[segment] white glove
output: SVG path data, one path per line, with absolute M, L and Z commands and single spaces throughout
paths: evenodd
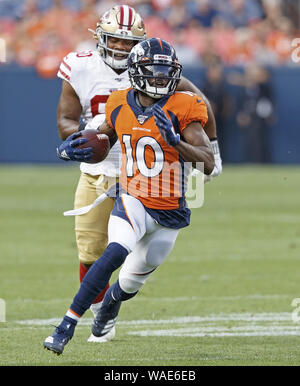
M 201 171 L 197 169 L 193 169 L 191 175 L 193 177 L 197 176 L 200 172 L 201 174 Z M 212 179 L 211 175 L 208 175 L 204 174 L 204 183 L 208 182 Z
M 212 178 L 219 176 L 222 172 L 222 161 L 221 157 L 218 143 L 217 139 L 215 139 L 211 141 L 212 148 L 213 150 L 215 163 L 214 168 L 211 174 L 209 175 L 204 175 L 204 183 L 211 181 Z M 194 168 L 191 174 L 192 176 L 196 176 L 200 171 Z
M 105 119 L 105 114 L 97 114 L 92 120 L 88 122 L 84 129 L 98 129 L 104 121 Z
M 222 172 L 222 161 L 219 148 L 218 141 L 216 140 L 212 140 L 211 143 L 213 150 L 215 162 L 215 165 L 213 170 L 211 174 L 210 175 L 211 177 L 215 177 L 219 176 Z

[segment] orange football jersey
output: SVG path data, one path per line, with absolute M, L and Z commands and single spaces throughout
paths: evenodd
M 187 174 L 184 168 L 184 161 L 180 156 L 177 150 L 166 143 L 161 135 L 159 130 L 155 123 L 151 108 L 142 108 L 137 102 L 134 88 L 116 91 L 111 94 L 107 101 L 105 110 L 107 122 L 116 132 L 122 148 L 122 158 L 121 181 L 122 188 L 129 194 L 139 199 L 145 207 L 162 210 L 170 210 L 180 208 L 185 201 L 184 197 Z M 199 121 L 203 127 L 208 119 L 206 105 L 200 96 L 189 92 L 176 92 L 172 95 L 161 98 L 157 102 L 172 122 L 175 132 L 181 135 L 188 124 L 194 121 Z

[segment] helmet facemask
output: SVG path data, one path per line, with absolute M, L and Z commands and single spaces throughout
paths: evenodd
M 164 96 L 170 95 L 174 93 L 180 80 L 181 70 L 181 66 L 177 63 L 171 64 L 158 62 L 158 63 L 153 62 L 146 65 L 144 64 L 137 64 L 137 74 L 132 77 L 137 89 L 143 92 L 149 96 L 153 98 L 158 99 Z
M 122 51 L 114 49 L 108 47 L 108 41 L 109 37 L 115 38 L 122 39 L 130 40 L 134 42 L 134 45 L 140 41 L 131 37 L 125 38 L 122 36 L 116 36 L 116 34 L 105 33 L 104 31 L 101 31 L 101 27 L 98 26 L 96 30 L 98 41 L 97 47 L 104 61 L 111 67 L 115 69 L 127 69 L 127 62 L 130 51 Z M 116 59 L 115 56 L 117 54 L 126 55 L 125 59 Z

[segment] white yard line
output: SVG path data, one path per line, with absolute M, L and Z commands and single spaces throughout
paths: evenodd
M 197 316 L 177 317 L 166 319 L 130 320 L 132 321 L 118 321 L 118 325 L 129 325 L 133 326 L 144 325 L 181 324 L 211 322 L 216 322 L 223 321 L 228 322 L 232 321 L 241 322 L 278 322 L 289 321 L 292 325 L 292 314 L 288 312 L 283 312 L 279 313 L 228 313 L 212 314 L 205 316 Z M 60 322 L 62 318 L 53 318 L 49 319 L 42 319 L 20 320 L 15 321 L 15 323 L 23 325 L 45 325 L 56 324 Z M 93 319 L 84 317 L 78 324 L 87 325 L 91 324 Z
M 220 302 L 226 301 L 245 300 L 265 300 L 272 299 L 270 300 L 283 299 L 293 299 L 298 296 L 294 294 L 253 294 L 249 295 L 222 296 L 193 296 L 187 297 L 183 296 L 179 297 L 157 297 L 145 298 L 144 296 L 140 296 L 135 297 L 135 301 L 148 302 L 157 302 L 161 303 L 162 301 L 171 302 L 194 301 L 214 301 L 216 300 Z M 26 303 L 43 304 L 52 304 L 61 303 L 70 304 L 71 298 L 38 299 L 26 298 L 21 300 L 20 299 L 10 300 L 9 301 L 10 304 Z
M 118 327 L 127 326 L 126 334 L 131 335 L 147 337 L 165 336 L 184 337 L 243 337 L 266 336 L 300 336 L 300 324 L 292 322 L 292 313 L 288 312 L 273 312 L 265 313 L 229 313 L 211 314 L 203 316 L 197 316 L 175 317 L 166 319 L 130 320 L 131 321 L 120 320 L 117 324 Z M 42 326 L 59 325 L 61 318 L 20 320 L 14 322 L 22 328 L 33 328 L 36 326 Z M 79 323 L 79 326 L 91 326 L 93 319 L 84 317 Z M 140 327 L 147 327 L 141 331 Z M 162 326 L 167 327 L 162 330 Z
M 290 330 L 289 331 L 284 325 L 283 328 L 275 330 L 271 330 L 267 327 L 265 330 L 243 331 L 236 331 L 235 328 L 230 329 L 230 331 L 218 332 L 196 331 L 192 332 L 181 332 L 166 330 L 149 330 L 132 332 L 128 332 L 129 335 L 141 336 L 145 337 L 158 336 L 165 336 L 188 337 L 243 337 L 266 336 L 300 336 L 300 329 Z

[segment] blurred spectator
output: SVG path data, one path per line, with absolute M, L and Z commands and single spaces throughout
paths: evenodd
M 202 0 L 198 2 L 195 2 L 195 6 L 190 10 L 190 16 L 191 18 L 196 20 L 204 27 L 211 27 L 212 23 L 214 19 L 219 13 L 217 9 L 214 5 L 212 1 L 206 0 Z
M 269 33 L 267 37 L 266 43 L 266 47 L 271 51 L 277 53 L 277 60 L 279 65 L 286 63 L 290 60 L 291 56 L 291 42 L 295 36 L 294 34 L 295 32 L 291 21 L 285 17 L 281 16 L 276 22 L 276 28 Z
M 274 109 L 274 104 L 273 95 L 270 84 L 269 73 L 266 68 L 254 64 L 246 67 L 244 75 L 232 73 L 229 78 L 230 82 L 241 87 L 242 91 L 237 102 L 237 113 L 236 118 L 238 127 L 244 132 L 245 161 L 249 162 L 257 162 L 264 163 L 271 162 L 268 138 L 270 138 L 268 131 L 275 118 Z
M 197 63 L 201 64 L 197 52 L 192 45 L 188 44 L 188 42 L 186 38 L 186 33 L 184 29 L 180 30 L 176 36 L 176 40 L 174 44 L 174 46 L 179 61 L 183 66 L 188 65 L 192 63 Z
M 256 0 L 228 0 L 223 2 L 221 17 L 225 19 L 229 24 L 236 28 L 244 27 L 257 20 L 262 19 L 263 13 L 260 3 Z
M 278 61 L 277 53 L 270 47 L 266 43 L 266 37 L 270 35 L 272 30 L 270 22 L 267 20 L 261 20 L 252 25 L 251 28 L 253 44 L 253 57 L 256 63 L 263 65 L 277 65 Z
M 168 24 L 164 20 L 157 17 L 157 16 L 152 15 L 144 19 L 147 35 L 149 37 L 159 37 L 171 43 L 172 44 L 174 44 L 173 32 Z
M 202 61 L 202 55 L 206 48 L 207 44 L 207 37 L 205 36 L 207 32 L 206 31 L 197 20 L 191 20 L 184 29 L 182 29 L 180 36 L 182 46 L 184 44 L 193 50 L 196 55 L 198 55 L 198 62 Z M 190 63 L 195 63 L 195 58 L 192 58 L 193 61 L 190 61 Z M 176 39 L 179 37 L 176 35 Z
M 0 0 L 0 15 L 1 19 L 17 19 L 21 17 L 22 16 L 22 12 L 23 4 L 26 0 Z
M 291 41 L 300 35 L 299 0 L 174 0 L 124 0 L 123 2 L 136 8 L 143 16 L 149 37 L 158 36 L 168 41 L 177 47 L 184 64 L 193 64 L 206 65 L 214 55 L 218 56 L 225 65 L 247 65 L 254 62 L 266 65 L 280 65 L 291 64 Z M 0 38 L 5 39 L 7 50 L 6 56 L 8 62 L 16 62 L 23 66 L 37 66 L 41 75 L 41 63 L 47 63 L 47 76 L 55 75 L 54 67 L 64 53 L 79 49 L 94 48 L 95 46 L 88 29 L 94 29 L 100 15 L 118 2 L 111 0 L 0 0 Z
M 226 127 L 227 119 L 232 118 L 233 114 L 234 102 L 232 96 L 228 93 L 226 85 L 226 78 L 224 74 L 224 69 L 222 65 L 216 57 L 214 61 L 209 65 L 206 70 L 204 83 L 201 89 L 209 100 L 215 116 L 218 133 L 219 144 L 222 156 L 225 162 L 226 160 L 225 148 L 226 132 Z

